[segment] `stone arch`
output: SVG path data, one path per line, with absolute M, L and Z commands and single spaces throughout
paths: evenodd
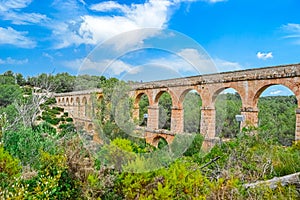
M 217 137 L 231 138 L 236 136 L 240 133 L 242 121 L 237 121 L 236 119 L 236 115 L 241 115 L 241 113 L 243 106 L 243 101 L 242 97 L 238 91 L 231 87 L 221 90 L 217 96 L 216 95 L 214 100 L 215 118 L 215 133 Z M 227 90 L 229 89 L 233 89 L 234 91 L 222 94 L 222 92 Z M 243 119 L 245 118 L 240 118 Z
M 66 100 L 66 104 L 68 107 L 69 103 L 69 98 L 67 96 Z
M 300 118 L 299 105 L 299 100 L 296 94 L 297 91 L 293 91 L 289 84 L 273 83 L 269 83 L 262 86 L 257 90 L 253 99 L 253 104 L 258 108 L 257 121 L 257 125 L 263 129 L 261 130 L 267 129 L 269 133 L 276 133 L 274 135 L 279 142 L 284 145 L 291 145 L 292 141 L 299 139 L 300 132 L 299 131 Z M 273 95 L 269 95 L 263 96 L 262 94 L 272 86 L 282 86 L 288 89 L 292 92 L 291 96 L 295 96 L 297 101 L 293 103 L 294 99 L 284 95 L 286 97 L 275 97 L 278 101 L 274 102 Z M 277 110 L 277 107 L 279 107 L 282 113 L 273 112 Z M 290 103 L 284 102 L 281 100 L 288 100 Z M 282 118 L 282 116 L 287 116 L 286 118 Z M 268 122 L 273 121 L 272 124 Z M 280 99 L 285 98 L 287 99 Z
M 89 123 L 87 127 L 88 132 L 92 132 L 93 130 L 93 124 L 91 123 Z
M 78 97 L 77 96 L 75 101 L 77 105 L 80 105 L 80 98 Z
M 70 102 L 71 106 L 72 105 L 74 104 L 74 100 L 73 97 L 71 97 Z
M 287 88 L 291 91 L 293 92 L 297 99 L 298 105 L 299 108 L 300 106 L 300 101 L 299 103 L 300 98 L 297 94 L 297 91 L 293 90 L 295 89 L 287 83 L 286 82 L 284 83 L 270 83 L 264 84 L 257 89 L 253 98 L 252 103 L 253 101 L 253 106 L 256 107 L 257 107 L 257 105 L 259 98 L 264 91 L 268 88 L 272 86 L 281 85 Z
M 87 107 L 88 103 L 86 102 L 88 102 L 86 97 L 85 95 L 82 99 L 82 113 L 83 117 L 87 117 Z
M 147 97 L 148 103 L 148 108 L 150 105 L 150 99 L 148 93 L 141 91 L 143 92 L 138 92 L 136 96 L 135 94 L 134 100 L 133 115 L 133 119 L 137 121 L 138 121 L 138 125 L 145 125 L 147 124 L 147 120 L 146 118 L 141 119 L 140 112 L 140 104 L 139 106 L 142 97 L 145 95 Z M 147 111 L 147 117 L 148 119 L 148 109 Z
M 61 98 L 57 98 L 58 104 L 61 104 Z
M 183 104 L 183 102 L 186 96 L 189 92 L 193 91 L 193 90 L 197 92 L 197 93 L 200 97 L 202 100 L 202 97 L 199 91 L 193 88 L 189 88 L 185 90 L 179 95 L 179 105 L 182 106 Z
M 166 138 L 161 135 L 158 135 L 154 137 L 152 141 L 152 145 L 156 147 L 158 147 L 159 142 L 162 138 L 169 146 L 168 140 L 167 142 L 167 138 Z
M 244 92 L 242 91 L 238 88 L 234 86 L 230 85 L 231 86 L 223 86 L 215 90 L 215 92 L 213 92 L 212 99 L 211 98 L 212 105 L 215 105 L 215 102 L 217 98 L 220 93 L 227 89 L 234 89 L 239 95 L 242 101 L 242 108 L 245 102 L 245 98 L 243 94 Z
M 171 96 L 172 104 L 172 105 L 176 105 L 176 103 L 177 101 L 175 100 L 179 99 L 175 97 L 178 97 L 170 90 L 166 89 L 164 90 L 159 90 L 156 94 L 154 100 L 154 105 L 158 105 L 158 102 L 160 98 L 163 93 L 167 93 Z
M 148 98 L 150 102 L 149 95 L 147 92 L 143 91 L 142 91 L 140 92 L 139 92 L 135 95 L 134 100 L 134 106 L 138 106 L 139 103 L 142 96 L 145 95 L 148 97 Z
M 63 96 L 61 103 L 62 102 L 63 105 L 65 102 L 65 100 Z
M 81 101 L 83 105 L 87 103 L 87 98 L 85 96 L 81 99 L 83 100 Z
M 184 132 L 195 133 L 199 133 L 200 131 L 201 108 L 203 106 L 198 105 L 194 105 L 194 103 L 202 103 L 202 99 L 200 94 L 197 90 L 193 88 L 191 88 L 184 90 L 181 94 L 179 100 L 179 105 L 178 107 L 183 110 L 183 117 L 182 121 L 183 125 L 182 131 Z M 186 98 L 189 93 L 193 94 L 190 92 L 192 91 L 196 91 L 193 93 L 195 93 L 199 96 L 199 100 L 197 97 L 193 96 L 190 97 L 193 98 L 193 101 L 190 101 L 188 105 L 186 104 L 185 103 Z M 188 117 L 193 120 L 187 120 Z
M 157 117 L 158 123 L 158 128 L 161 129 L 167 129 L 171 130 L 172 128 L 173 115 L 173 111 L 175 108 L 176 104 L 174 104 L 174 97 L 173 93 L 167 90 L 160 90 L 156 95 L 155 97 L 154 106 L 157 106 L 158 110 L 158 119 Z M 171 107 L 170 107 L 166 109 L 162 109 L 164 108 L 159 106 L 159 101 L 163 94 L 169 95 L 171 99 Z M 173 123 L 174 125 L 174 122 Z

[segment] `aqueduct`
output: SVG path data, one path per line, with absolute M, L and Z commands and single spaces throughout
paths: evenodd
M 282 85 L 287 87 L 295 94 L 298 104 L 296 111 L 296 127 L 295 140 L 300 140 L 300 64 L 289 65 L 261 68 L 211 74 L 157 81 L 135 84 L 131 85 L 131 90 L 130 95 L 134 100 L 134 105 L 133 118 L 139 118 L 139 101 L 142 95 L 147 95 L 149 101 L 148 114 L 148 120 L 145 138 L 147 142 L 154 144 L 158 137 L 163 137 L 170 143 L 175 134 L 183 133 L 183 120 L 183 101 L 185 96 L 189 91 L 194 90 L 198 92 L 202 100 L 200 129 L 200 133 L 204 135 L 206 139 L 211 140 L 215 138 L 215 102 L 217 95 L 227 88 L 232 88 L 236 90 L 240 96 L 242 101 L 242 106 L 241 113 L 246 118 L 241 126 L 251 125 L 258 126 L 258 109 L 257 105 L 259 97 L 266 88 L 273 85 Z M 94 109 L 91 95 L 96 94 L 98 100 L 102 95 L 102 90 L 91 90 L 57 94 L 55 96 L 58 106 L 62 107 L 71 114 L 76 121 L 81 123 L 88 130 L 93 130 L 93 124 L 90 116 Z M 172 99 L 171 122 L 171 131 L 160 131 L 158 128 L 159 114 L 158 103 L 159 97 L 165 92 L 169 93 Z

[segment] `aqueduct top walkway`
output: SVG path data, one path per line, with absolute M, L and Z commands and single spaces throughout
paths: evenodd
M 207 138 L 215 138 L 215 102 L 217 95 L 227 88 L 234 88 L 239 94 L 242 101 L 242 105 L 241 114 L 245 116 L 245 120 L 242 125 L 250 124 L 256 126 L 258 123 L 258 109 L 257 105 L 259 97 L 264 90 L 270 86 L 275 85 L 283 85 L 290 89 L 295 95 L 298 101 L 298 107 L 296 110 L 296 128 L 295 139 L 300 141 L 300 64 L 285 65 L 245 70 L 220 73 L 173 79 L 141 83 L 131 85 L 131 90 L 130 94 L 134 99 L 134 108 L 133 117 L 138 119 L 139 113 L 139 101 L 143 94 L 147 95 L 149 100 L 147 128 L 154 130 L 158 129 L 158 120 L 159 116 L 158 101 L 161 95 L 165 92 L 169 93 L 172 99 L 171 124 L 171 131 L 175 133 L 183 133 L 183 101 L 185 96 L 189 91 L 194 90 L 198 92 L 202 100 L 200 132 Z M 92 90 L 90 91 L 85 91 L 57 94 L 55 95 L 58 105 L 63 107 L 68 111 L 78 118 L 88 119 L 88 113 L 92 111 L 91 106 L 92 102 L 91 97 L 91 93 L 97 93 L 99 98 L 102 94 L 102 90 Z

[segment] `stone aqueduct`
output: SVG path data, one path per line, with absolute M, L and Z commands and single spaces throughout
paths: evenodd
M 242 101 L 242 105 L 241 114 L 245 116 L 245 120 L 241 126 L 251 125 L 258 126 L 258 109 L 257 105 L 259 97 L 266 88 L 273 85 L 283 85 L 290 89 L 296 96 L 298 103 L 298 107 L 296 110 L 296 127 L 295 140 L 300 140 L 300 64 L 287 65 L 263 68 L 220 73 L 173 79 L 142 83 L 132 85 L 130 95 L 134 100 L 134 106 L 133 117 L 138 119 L 139 113 L 139 101 L 143 94 L 148 96 L 149 103 L 148 112 L 148 120 L 145 135 L 146 141 L 157 146 L 157 138 L 162 137 L 171 142 L 174 137 L 174 134 L 183 133 L 184 128 L 183 109 L 183 101 L 185 96 L 189 91 L 193 90 L 197 91 L 202 100 L 200 131 L 208 141 L 215 139 L 215 102 L 217 95 L 227 88 L 232 88 L 236 90 L 240 96 Z M 71 115 L 77 123 L 81 123 L 85 129 L 91 132 L 93 131 L 93 123 L 90 117 L 90 113 L 93 112 L 93 104 L 91 94 L 96 94 L 97 98 L 101 98 L 102 94 L 102 90 L 91 90 L 85 91 L 55 94 L 58 106 L 65 108 Z M 158 103 L 160 96 L 165 92 L 169 93 L 172 99 L 171 122 L 171 131 L 163 131 L 158 129 L 159 119 L 159 112 Z M 100 138 L 94 137 L 95 141 Z

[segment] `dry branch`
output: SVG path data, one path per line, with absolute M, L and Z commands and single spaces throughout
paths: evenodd
M 264 181 L 260 181 L 253 183 L 244 184 L 244 187 L 247 188 L 253 188 L 261 186 L 267 186 L 273 189 L 277 188 L 280 183 L 281 186 L 292 185 L 296 185 L 298 188 L 300 185 L 300 172 L 298 172 L 293 174 L 292 174 L 281 177 L 275 177 L 272 179 Z

